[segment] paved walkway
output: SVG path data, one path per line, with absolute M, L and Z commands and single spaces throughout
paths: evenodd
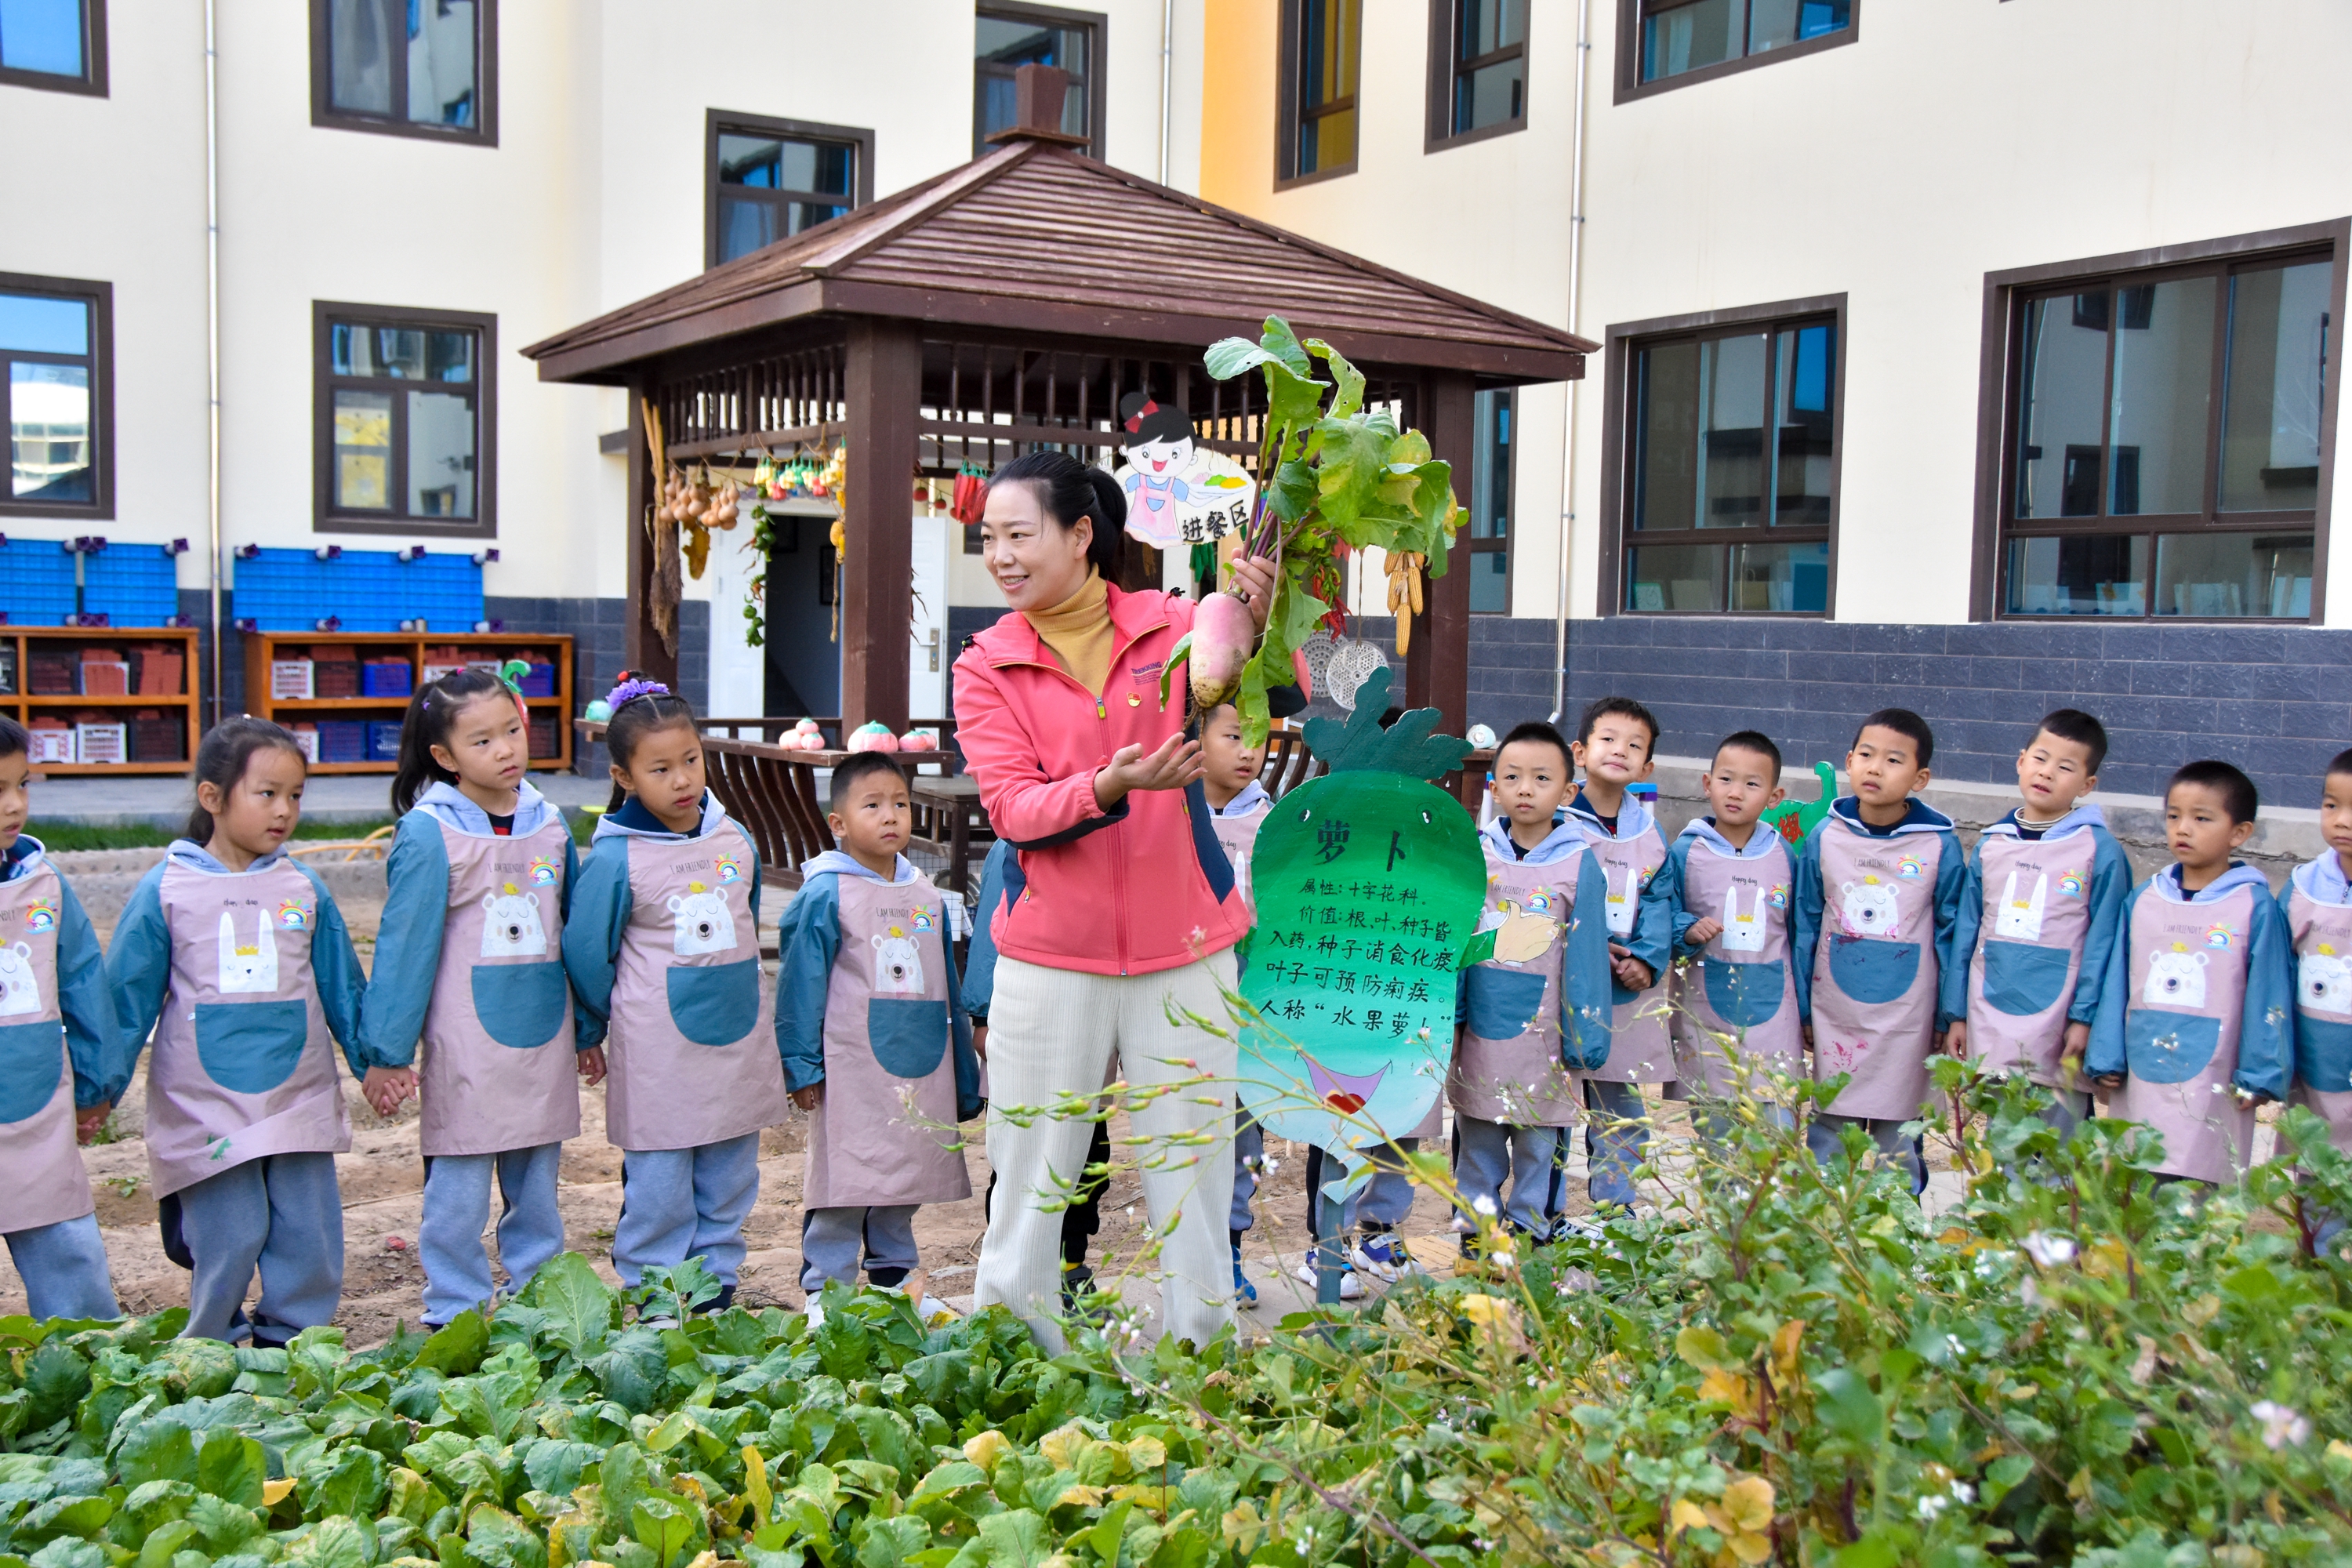
M 173 826 L 184 821 L 192 801 L 193 783 L 184 775 L 133 775 L 117 778 L 85 775 L 37 781 L 32 789 L 34 820 L 101 827 L 142 824 Z M 374 822 L 390 818 L 390 774 L 337 774 L 311 776 L 304 792 L 303 815 L 310 819 L 333 822 Z M 569 773 L 531 773 L 531 783 L 552 802 L 567 808 L 606 804 L 612 789 L 608 779 L 591 779 Z

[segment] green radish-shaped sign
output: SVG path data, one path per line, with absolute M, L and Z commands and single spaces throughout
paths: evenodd
M 1256 923 L 1243 943 L 1242 994 L 1255 1015 L 1243 1031 L 1238 1069 L 1241 1099 L 1269 1133 L 1339 1152 L 1411 1133 L 1431 1109 L 1444 1084 L 1455 1029 L 1456 972 L 1478 958 L 1471 946 L 1485 900 L 1485 865 L 1473 818 L 1454 797 L 1429 782 L 1456 768 L 1471 748 L 1465 741 L 1431 734 L 1440 716 L 1435 709 L 1412 710 L 1382 730 L 1391 674 L 1381 668 L 1363 684 L 1349 721 L 1309 720 L 1305 738 L 1330 772 L 1289 792 L 1271 807 L 1251 854 Z

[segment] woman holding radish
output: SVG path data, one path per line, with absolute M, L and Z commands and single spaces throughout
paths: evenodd
M 1012 612 L 975 638 L 955 665 L 958 741 L 995 831 L 1018 849 L 1026 887 L 992 920 L 998 961 L 990 1021 L 988 1152 L 1001 1186 L 977 1268 L 975 1304 L 1006 1303 L 1055 1351 L 1060 1351 L 1060 1215 L 1041 1210 L 1041 1198 L 1066 1198 L 1082 1175 L 1091 1129 L 1085 1115 L 1008 1118 L 997 1109 L 1045 1106 L 1102 1086 L 1115 1056 L 1137 1090 L 1160 1089 L 1130 1110 L 1136 1131 L 1154 1144 L 1139 1163 L 1161 1267 L 1168 1331 L 1203 1343 L 1231 1320 L 1232 1268 L 1223 1226 L 1231 1197 L 1230 1122 L 1221 1091 L 1185 1093 L 1167 1087 L 1202 1076 L 1227 1085 L 1236 1070 L 1233 1042 L 1170 1023 L 1171 1008 L 1222 1017 L 1220 988 L 1234 984 L 1234 948 L 1250 921 L 1201 794 L 1204 768 L 1181 700 L 1162 702 L 1163 673 L 1194 627 L 1200 662 L 1239 668 L 1271 603 L 1275 571 L 1262 559 L 1236 563 L 1232 590 L 1198 607 L 1179 595 L 1112 587 L 1127 503 L 1109 474 L 1045 450 L 1017 458 L 992 476 L 982 522 L 982 554 Z

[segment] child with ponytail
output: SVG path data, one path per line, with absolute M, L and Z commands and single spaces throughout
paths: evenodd
M 425 684 L 411 701 L 391 799 L 399 820 L 387 863 L 388 895 L 362 1015 L 362 1039 L 368 1059 L 407 1068 L 422 1046 L 420 1145 L 427 1166 L 418 1248 L 425 1277 L 424 1321 L 429 1328 L 492 1300 L 495 1286 L 483 1237 L 494 1178 L 503 1200 L 498 1228 L 499 1258 L 513 1291 L 564 1247 L 557 1189 L 562 1142 L 580 1132 L 579 1078 L 600 1083 L 605 1068 L 601 1047 L 579 1044 L 561 946 L 577 864 L 572 837 L 562 815 L 527 781 L 528 715 L 506 676 L 471 668 Z
M 700 731 L 691 706 L 658 683 L 626 678 L 612 693 L 605 737 L 615 793 L 580 868 L 562 946 L 582 1017 L 582 1045 L 608 1044 L 607 1138 L 624 1152 L 623 1204 L 611 1254 L 624 1284 L 636 1286 L 645 1269 L 698 1257 L 723 1287 L 718 1307 L 730 1302 L 745 1251 L 741 1227 L 757 1196 L 759 1131 L 785 1119 L 786 1093 L 771 990 L 761 974 L 757 931 L 761 867 L 752 841 L 706 788 Z
M 344 1249 L 334 1154 L 351 1148 L 350 1124 L 331 1052 L 338 1041 L 372 1104 L 385 1113 L 414 1087 L 405 1068 L 368 1065 L 358 1046 L 363 977 L 335 901 L 321 879 L 284 852 L 299 816 L 307 763 L 292 735 L 266 720 L 239 715 L 205 735 L 194 763 L 196 804 L 186 834 L 135 887 L 117 926 L 105 963 L 125 1046 L 112 1088 L 119 1091 L 152 1031 L 145 1137 L 167 1255 L 192 1272 L 186 1335 L 281 1347 L 301 1329 L 328 1324 L 339 1306 Z M 262 1296 L 249 1320 L 241 1306 L 257 1267 Z

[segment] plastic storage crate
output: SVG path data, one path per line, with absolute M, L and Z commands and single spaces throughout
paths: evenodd
M 321 721 L 317 727 L 319 741 L 319 761 L 323 763 L 363 762 L 367 760 L 368 727 L 365 722 L 354 721 Z
M 82 721 L 75 725 L 76 760 L 82 764 L 121 763 L 128 760 L 128 726 L 122 722 Z
M 73 729 L 62 721 L 47 715 L 32 719 L 27 727 L 31 746 L 31 762 L 34 766 L 47 763 L 70 764 L 75 761 L 75 736 Z
M 430 630 L 470 632 L 484 617 L 481 570 L 467 553 L 428 552 L 421 559 L 404 560 L 398 552 L 345 551 L 338 559 L 320 561 L 308 549 L 267 549 L 236 562 L 233 615 L 269 631 L 310 631 L 331 616 L 347 632 L 399 632 L 404 622 L 424 621 Z
M 62 626 L 68 624 L 78 609 L 74 558 L 58 541 L 9 538 L 0 547 L 0 611 L 4 611 L 8 624 L 18 626 Z
M 530 661 L 520 683 L 522 694 L 527 698 L 553 698 L 556 694 L 556 670 L 553 665 Z
M 186 761 L 184 721 L 179 714 L 157 710 L 136 710 L 130 721 L 130 760 L 135 763 L 182 763 Z
M 27 662 L 29 667 L 28 693 L 35 696 L 68 696 L 79 694 L 79 658 L 72 650 L 37 646 L 30 648 Z
M 534 760 L 556 757 L 560 752 L 560 738 L 557 720 L 551 716 L 546 717 L 534 716 L 530 720 L 528 727 L 530 757 Z
M 404 658 L 369 659 L 365 662 L 362 673 L 362 694 L 369 697 L 403 698 L 413 695 L 414 668 Z
M 366 726 L 366 761 L 398 761 L 403 724 L 397 721 L 369 721 Z
M 104 614 L 110 626 L 159 626 L 170 624 L 178 613 L 177 569 L 173 555 L 162 546 L 151 544 L 115 544 L 85 557 L 82 577 L 82 608 L 85 614 Z

